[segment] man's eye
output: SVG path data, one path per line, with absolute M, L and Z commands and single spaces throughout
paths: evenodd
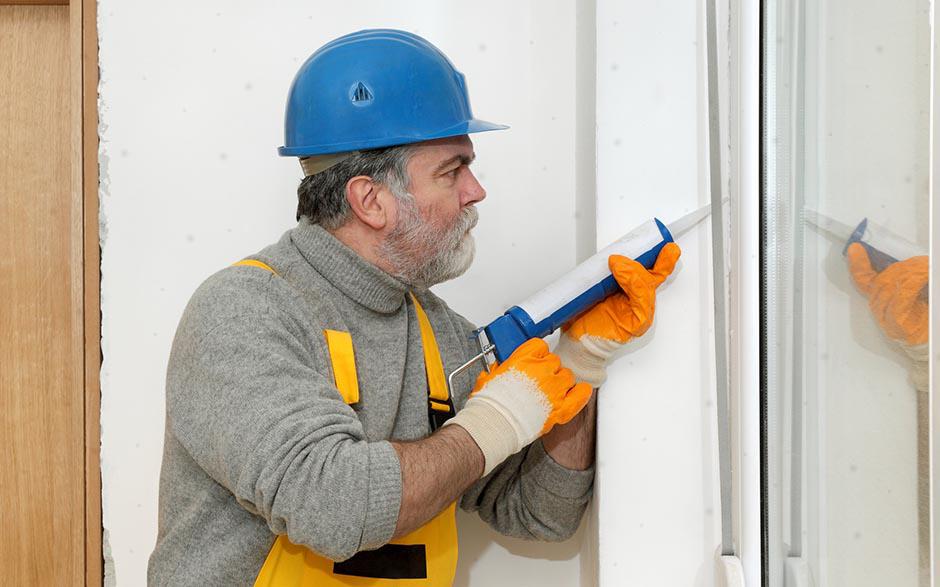
M 449 172 L 448 173 L 449 176 L 454 178 L 458 175 L 460 168 L 461 167 L 457 167 Z

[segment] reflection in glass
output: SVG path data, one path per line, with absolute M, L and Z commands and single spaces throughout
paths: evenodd
M 929 46 L 929 0 L 812 2 L 779 0 L 764 3 L 763 106 L 764 147 L 763 228 L 765 410 L 766 570 L 771 585 L 926 586 L 929 561 L 927 447 L 927 309 Z

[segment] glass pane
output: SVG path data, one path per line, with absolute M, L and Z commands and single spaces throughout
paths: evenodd
M 763 109 L 764 142 L 763 229 L 765 409 L 766 570 L 770 585 L 924 586 L 929 562 L 927 440 L 927 307 L 929 51 L 929 0 L 846 0 L 820 3 L 798 0 L 764 2 Z

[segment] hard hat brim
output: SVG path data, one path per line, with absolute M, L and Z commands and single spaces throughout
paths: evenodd
M 280 146 L 277 153 L 281 156 L 293 156 L 302 157 L 345 152 L 355 150 L 366 150 L 428 141 L 443 138 L 491 131 L 508 129 L 509 126 L 476 119 L 472 119 L 439 131 L 411 136 L 399 136 L 381 137 L 369 140 L 361 140 L 338 143 L 291 147 Z

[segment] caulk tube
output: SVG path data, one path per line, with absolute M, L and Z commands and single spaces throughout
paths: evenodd
M 652 268 L 663 246 L 673 240 L 671 233 L 660 220 L 654 218 L 645 222 L 579 265 L 575 269 L 544 288 L 523 302 L 511 308 L 503 315 L 483 328 L 490 343 L 494 345 L 497 360 L 502 362 L 519 346 L 530 338 L 547 336 L 566 323 L 621 289 L 609 269 L 608 260 L 611 255 L 622 255 L 636 260 L 648 269 Z
M 926 254 L 924 247 L 913 243 L 887 229 L 872 222 L 868 218 L 864 218 L 854 227 L 812 209 L 807 208 L 802 211 L 805 220 L 818 228 L 844 242 L 843 254 L 846 254 L 849 245 L 857 242 L 866 248 L 874 269 L 879 272 L 892 263 L 905 259 Z

